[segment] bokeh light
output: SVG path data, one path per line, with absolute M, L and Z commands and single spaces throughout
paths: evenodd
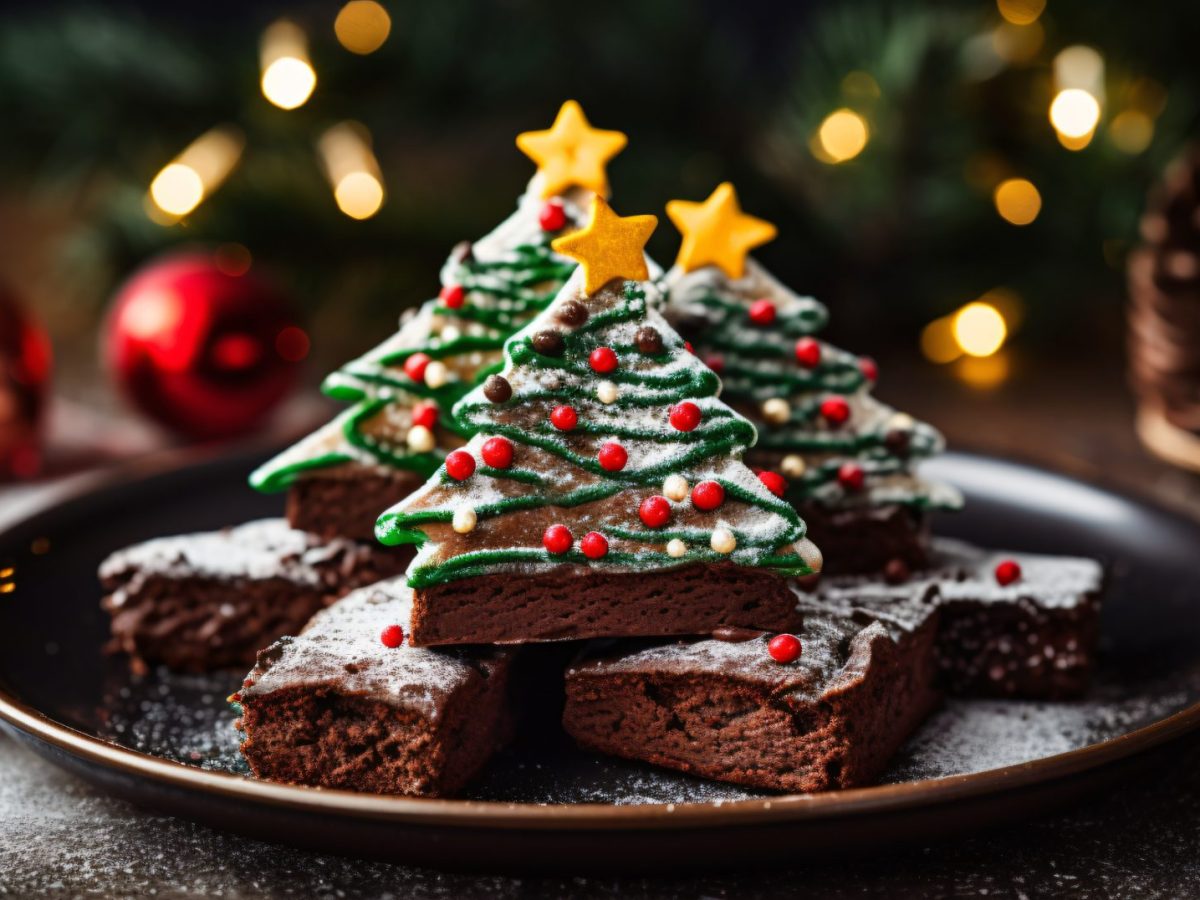
M 1022 226 L 1032 223 L 1040 212 L 1042 204 L 1041 196 L 1034 183 L 1022 178 L 1011 178 L 1001 182 L 995 189 L 993 196 L 995 206 L 999 215 L 1013 225 Z
M 1127 109 L 1115 116 L 1108 126 L 1109 140 L 1121 152 L 1131 155 L 1140 154 L 1148 148 L 1154 136 L 1154 121 L 1148 114 L 1138 109 Z
M 306 103 L 315 89 L 317 77 L 309 59 L 305 34 L 298 26 L 288 20 L 280 20 L 268 27 L 263 35 L 260 49 L 261 87 L 264 97 L 273 104 L 285 110 L 295 109 Z
M 377 213 L 385 201 L 386 193 L 380 168 L 371 148 L 371 136 L 365 127 L 356 122 L 342 122 L 328 129 L 319 140 L 318 149 L 328 181 L 333 189 L 335 203 L 341 212 L 356 220 L 368 219 Z
M 386 42 L 391 30 L 391 19 L 385 8 L 374 0 L 352 0 L 342 7 L 335 20 L 334 29 L 336 38 L 343 47 L 353 53 L 365 56 L 377 50 Z
M 995 306 L 983 301 L 974 301 L 961 308 L 953 317 L 953 330 L 954 340 L 963 353 L 975 357 L 987 357 L 996 353 L 1003 345 L 1007 336 L 1007 326 L 1003 316 Z
M 952 317 L 948 316 L 934 320 L 923 329 L 920 340 L 921 349 L 924 356 L 932 362 L 939 364 L 948 364 L 961 356 L 962 352 L 954 338 Z
M 335 187 L 335 200 L 340 210 L 349 217 L 360 220 L 369 218 L 376 214 L 383 204 L 384 196 L 383 186 L 375 176 L 366 171 L 356 171 L 346 175 L 338 181 Z
M 1089 140 L 1100 119 L 1100 107 L 1097 99 L 1085 90 L 1074 88 L 1069 88 L 1059 92 L 1052 102 L 1049 113 L 1050 122 L 1061 137 L 1077 141 Z
M 153 180 L 150 186 L 150 196 L 159 209 L 173 216 L 181 217 L 191 212 L 204 198 L 204 185 L 198 173 L 192 167 L 182 163 L 171 163 L 162 169 Z
M 170 224 L 189 214 L 223 182 L 240 158 L 244 147 L 244 135 L 233 126 L 219 126 L 200 136 L 157 174 L 150 184 L 148 196 L 151 206 L 148 212 L 166 214 L 155 219 L 163 224 Z
M 1033 24 L 1045 10 L 1046 0 L 997 0 L 998 11 L 1005 20 L 1015 25 L 1023 26 Z
M 817 134 L 819 146 L 827 161 L 838 163 L 852 159 L 860 154 L 865 148 L 869 139 L 869 131 L 866 121 L 857 113 L 849 109 L 843 108 L 830 114 L 820 125 Z

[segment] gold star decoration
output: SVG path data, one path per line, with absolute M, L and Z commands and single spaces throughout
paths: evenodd
M 591 127 L 579 104 L 571 99 L 562 105 L 551 129 L 521 133 L 516 139 L 517 147 L 535 162 L 544 181 L 543 197 L 557 195 L 574 186 L 586 188 L 604 196 L 608 194 L 606 163 L 626 146 L 627 136 L 621 132 L 596 129 Z
M 683 241 L 676 262 L 687 273 L 707 265 L 716 266 L 731 278 L 740 278 L 744 272 L 745 258 L 752 249 L 773 240 L 777 233 L 773 223 L 742 213 L 733 185 L 728 182 L 720 184 L 703 203 L 675 200 L 668 202 L 666 208 L 668 216 L 683 235 Z
M 585 276 L 585 293 L 592 294 L 614 279 L 647 280 L 649 274 L 643 249 L 657 225 L 657 217 L 653 215 L 618 216 L 601 196 L 594 196 L 591 203 L 589 222 L 580 230 L 554 240 L 551 245 L 555 251 L 579 261 Z

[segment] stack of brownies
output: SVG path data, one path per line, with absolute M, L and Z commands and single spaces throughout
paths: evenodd
M 1092 561 L 994 553 L 929 538 L 929 512 L 959 505 L 955 491 L 919 479 L 914 466 L 942 448 L 936 431 L 874 400 L 875 366 L 815 338 L 827 315 L 820 303 L 793 295 L 747 256 L 775 234 L 772 226 L 741 211 L 732 186 L 723 185 L 703 203 L 673 202 L 667 211 L 684 235 L 677 266 L 661 278 L 643 251 L 657 219 L 618 216 L 606 202 L 605 163 L 625 145 L 623 135 L 592 129 L 575 103 L 567 103 L 550 129 L 517 140 L 540 168 L 513 217 L 485 240 L 455 252 L 443 273 L 443 289 L 392 340 L 331 378 L 332 391 L 356 406 L 255 474 L 257 487 L 290 490 L 289 520 L 254 523 L 225 533 L 158 540 L 115 555 L 103 568 L 116 645 L 141 661 L 195 668 L 238 664 L 250 647 L 264 647 L 237 695 L 244 753 L 256 776 L 288 783 L 441 797 L 461 789 L 511 735 L 514 718 L 509 676 L 515 658 L 571 643 L 562 726 L 581 746 L 711 778 L 771 789 L 813 791 L 869 784 L 946 690 L 1002 696 L 1067 697 L 1085 689 L 1096 636 L 1101 569 Z

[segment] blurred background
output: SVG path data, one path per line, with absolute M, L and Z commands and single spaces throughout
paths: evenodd
M 780 238 L 756 256 L 791 287 L 822 298 L 833 314 L 827 338 L 883 363 L 879 395 L 936 423 L 954 440 L 1023 456 L 1052 445 L 1078 467 L 1110 475 L 1105 448 L 1133 444 L 1134 410 L 1126 384 L 1127 346 L 1140 392 L 1184 445 L 1196 425 L 1195 355 L 1200 358 L 1194 173 L 1185 155 L 1199 118 L 1200 72 L 1189 35 L 1200 35 L 1200 5 L 1058 0 L 960 0 L 956 2 L 629 0 L 571 6 L 555 1 L 88 3 L 0 4 L 0 375 L 7 366 L 8 400 L 0 403 L 0 476 L 26 478 L 216 435 L 297 430 L 329 414 L 313 390 L 323 373 L 384 339 L 403 310 L 437 294 L 439 267 L 455 242 L 481 237 L 510 212 L 534 167 L 512 144 L 517 132 L 548 127 L 563 99 L 578 98 L 595 126 L 626 131 L 630 146 L 609 168 L 618 211 L 659 213 L 669 198 L 703 199 L 721 179 L 736 182 L 745 209 L 779 224 Z M 235 426 L 202 420 L 216 397 L 197 396 L 197 410 L 157 410 L 119 399 L 138 390 L 121 359 L 127 335 L 106 322 L 117 302 L 177 287 L 216 317 L 257 311 L 275 346 L 225 342 L 217 354 L 220 365 L 265 367 L 274 416 L 253 415 Z M 1127 283 L 1139 252 L 1147 258 L 1140 306 L 1126 314 Z M 654 236 L 650 252 L 669 265 L 679 241 L 668 224 Z

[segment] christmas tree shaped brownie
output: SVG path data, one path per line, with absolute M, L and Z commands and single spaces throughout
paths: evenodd
M 468 433 L 448 416 L 450 408 L 499 362 L 504 341 L 548 304 L 576 266 L 551 248 L 551 240 L 580 226 L 592 192 L 607 193 L 606 162 L 625 146 L 625 135 L 591 128 L 577 102 L 565 102 L 551 130 L 520 134 L 517 145 L 540 166 L 513 215 L 478 243 L 458 245 L 442 269 L 440 296 L 427 302 L 386 342 L 327 377 L 324 392 L 351 405 L 343 414 L 253 473 L 252 484 L 263 491 L 289 490 L 289 519 L 294 527 L 312 532 L 371 540 L 377 514 L 413 491 L 441 465 L 447 451 L 461 445 Z
M 823 548 L 828 573 L 880 571 L 890 566 L 896 575 L 928 563 L 927 511 L 960 505 L 953 489 L 920 479 L 914 465 L 943 449 L 942 437 L 931 427 L 876 400 L 871 394 L 877 375 L 875 363 L 815 338 L 829 317 L 824 306 L 812 298 L 796 296 L 747 256 L 750 250 L 776 236 L 774 226 L 741 212 L 733 187 L 726 182 L 701 204 L 674 200 L 666 209 L 684 238 L 676 264 L 666 277 L 669 299 L 666 315 L 724 382 L 723 398 L 756 425 L 760 439 L 746 457 L 775 492 L 791 501 L 808 524 L 811 538 Z
M 795 598 L 785 578 L 819 569 L 820 557 L 795 510 L 769 490 L 740 459 L 755 438 L 754 426 L 716 398 L 721 383 L 647 303 L 645 244 L 657 221 L 653 216 L 619 217 L 598 197 L 584 229 L 554 242 L 555 249 L 583 263 L 547 309 L 506 344 L 504 369 L 455 405 L 454 416 L 477 436 L 448 458 L 423 488 L 381 517 L 376 531 L 383 544 L 421 544 L 407 575 L 414 592 L 411 640 L 417 645 L 524 642 L 601 636 L 703 634 L 728 625 L 784 630 L 794 621 Z

